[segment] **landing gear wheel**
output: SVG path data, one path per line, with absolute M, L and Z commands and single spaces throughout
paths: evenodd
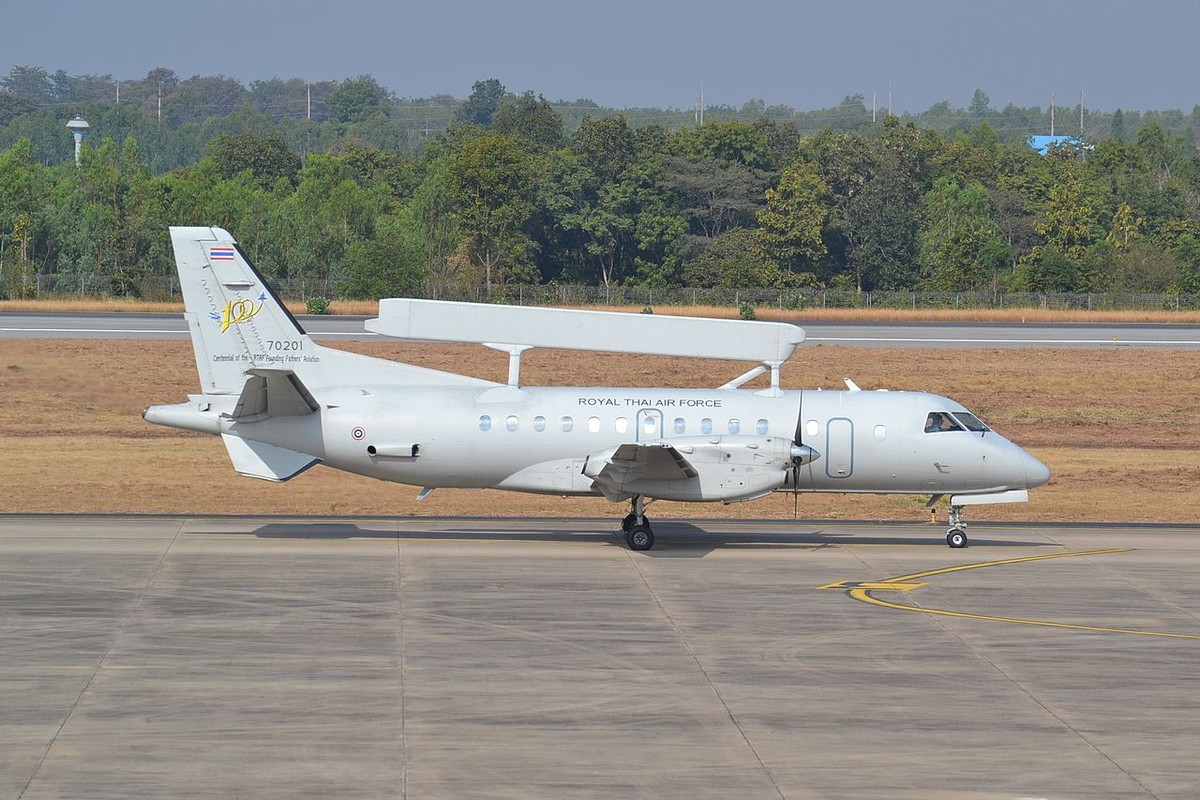
M 630 527 L 626 535 L 627 543 L 631 550 L 640 551 L 646 551 L 651 549 L 654 544 L 654 534 L 648 525 L 634 525 Z
M 965 531 L 960 528 L 952 528 L 947 534 L 946 539 L 948 546 L 955 549 L 964 548 L 968 546 L 968 538 Z
M 638 522 L 637 514 L 631 513 L 622 519 L 621 527 L 623 532 L 628 533 Z M 648 519 L 643 514 L 642 524 L 648 525 Z

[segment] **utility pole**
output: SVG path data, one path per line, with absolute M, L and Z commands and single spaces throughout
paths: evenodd
M 1081 88 L 1080 95 L 1080 136 L 1082 137 L 1084 133 L 1084 92 Z
M 1055 96 L 1052 91 L 1050 101 L 1050 136 L 1055 136 Z
M 694 111 L 694 121 L 696 125 L 701 126 L 704 124 L 704 113 L 705 109 L 704 105 L 703 86 L 701 83 L 697 98 L 697 102 Z
M 311 122 L 312 117 L 311 114 L 311 84 L 306 84 L 307 95 L 306 112 L 306 116 L 307 120 Z
M 162 103 L 162 98 L 161 85 L 159 85 L 157 92 L 157 120 L 160 127 L 161 127 Z
M 873 93 L 872 98 L 872 123 L 875 124 L 877 120 L 877 93 Z

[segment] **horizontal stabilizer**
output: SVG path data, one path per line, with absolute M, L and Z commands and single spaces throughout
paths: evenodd
M 246 440 L 229 434 L 221 434 L 235 470 L 242 475 L 275 482 L 284 482 L 318 463 L 320 459 L 311 455 L 268 444 Z
M 256 368 L 248 370 L 248 377 L 231 418 L 245 421 L 257 418 L 271 417 L 302 416 L 313 413 L 319 409 L 319 405 L 295 373 L 290 370 Z

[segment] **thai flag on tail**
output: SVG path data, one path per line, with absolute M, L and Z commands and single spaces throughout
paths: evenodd
M 209 261 L 233 261 L 235 258 L 235 251 L 233 247 L 223 246 L 215 246 L 210 248 L 209 253 Z

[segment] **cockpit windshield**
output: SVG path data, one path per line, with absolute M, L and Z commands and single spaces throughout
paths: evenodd
M 953 416 L 968 430 L 974 432 L 986 432 L 991 429 L 974 415 L 967 412 L 954 412 Z
M 934 433 L 963 430 L 962 426 L 957 422 L 947 412 L 930 412 L 927 417 L 925 428 L 925 433 Z
M 955 431 L 987 432 L 991 429 L 974 415 L 968 412 L 953 412 L 935 411 L 928 414 L 924 429 L 926 433 L 935 433 Z

